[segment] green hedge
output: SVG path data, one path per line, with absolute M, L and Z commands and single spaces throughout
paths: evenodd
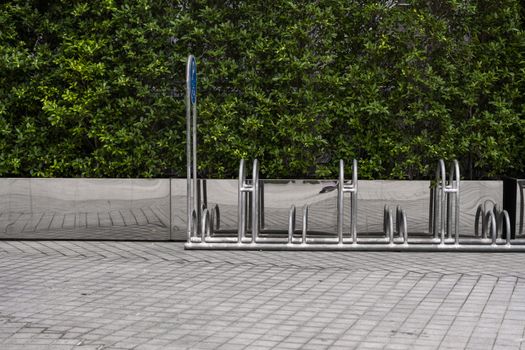
M 192 52 L 198 59 L 199 169 L 204 177 L 236 177 L 239 158 L 259 158 L 263 177 L 335 177 L 339 159 L 359 159 L 362 178 L 426 178 L 433 172 L 437 158 L 459 159 L 465 178 L 484 178 L 505 175 L 525 176 L 525 40 L 524 7 L 519 0 L 459 0 L 307 1 L 162 1 L 144 0 L 56 1 L 16 0 L 0 5 L 0 176 L 87 176 L 134 177 L 185 176 L 185 141 L 184 78 L 186 56 Z

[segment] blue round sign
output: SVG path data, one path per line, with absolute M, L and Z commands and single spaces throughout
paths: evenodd
M 196 105 L 197 85 L 197 71 L 195 58 L 192 56 L 190 64 L 190 88 L 191 86 L 190 95 L 191 103 Z

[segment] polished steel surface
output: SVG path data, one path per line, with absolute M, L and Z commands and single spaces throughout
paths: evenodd
M 187 240 L 186 179 L 6 179 L 0 179 L 0 238 L 99 239 L 169 239 L 171 225 L 171 238 L 177 240 Z M 269 232 L 288 232 L 290 206 L 295 205 L 296 215 L 294 240 L 302 241 L 304 222 L 308 228 L 308 238 L 323 237 L 337 237 L 337 180 L 260 180 L 264 193 L 264 205 L 260 205 L 266 221 L 261 223 L 262 235 L 266 237 Z M 399 207 L 405 212 L 410 241 L 417 240 L 416 233 L 426 236 L 430 235 L 428 228 L 430 193 L 430 181 L 397 181 L 359 180 L 357 231 L 360 236 L 374 236 L 383 232 L 383 212 L 385 203 L 392 209 Z M 475 238 L 475 218 L 478 205 L 486 202 L 489 209 L 494 202 L 501 209 L 502 197 L 502 181 L 462 181 L 460 204 L 459 227 L 461 239 Z M 237 240 L 238 218 L 238 180 L 208 180 L 206 181 L 207 195 L 207 207 L 211 215 L 218 205 L 220 224 L 215 235 L 222 236 L 234 231 Z M 344 240 L 351 239 L 350 212 L 345 212 Z
M 0 238 L 27 239 L 112 239 L 164 240 L 170 238 L 170 214 L 169 179 L 158 179 L 152 180 L 132 179 L 45 179 L 8 178 L 0 180 Z
M 336 236 L 337 228 L 337 181 L 329 180 L 271 180 L 260 180 L 264 185 L 264 209 L 265 223 L 262 230 L 288 231 L 288 215 L 291 205 L 302 211 L 305 205 L 309 205 L 308 222 L 309 232 L 321 231 Z M 357 232 L 370 234 L 383 231 L 383 211 L 385 203 L 392 208 L 400 206 L 406 214 L 409 232 L 429 234 L 428 225 L 430 193 L 430 181 L 359 180 L 359 210 L 357 214 Z M 498 181 L 462 181 L 462 196 L 459 201 L 462 209 L 459 216 L 459 229 L 461 236 L 474 236 L 474 225 L 476 210 L 479 203 L 485 201 L 502 202 L 502 183 Z M 213 180 L 207 179 L 207 187 L 208 207 L 219 205 L 221 218 L 221 231 L 237 231 L 238 215 L 237 209 L 238 195 L 238 180 Z M 173 209 L 174 225 L 179 226 L 185 223 L 181 216 L 186 208 L 179 203 L 185 199 L 184 179 L 172 179 Z M 345 216 L 344 232 L 350 232 L 350 211 Z M 297 215 L 296 229 L 302 229 L 302 216 Z

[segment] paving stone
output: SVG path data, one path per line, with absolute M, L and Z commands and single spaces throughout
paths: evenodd
M 153 242 L 0 241 L 0 349 L 7 349 L 240 349 L 353 349 L 434 349 L 439 348 L 462 349 L 523 348 L 525 328 L 525 271 L 515 268 L 525 263 L 525 254 L 346 252 L 185 251 L 181 243 Z M 109 218 L 124 227 L 126 219 L 112 214 Z M 154 220 L 150 212 L 135 214 L 147 216 Z

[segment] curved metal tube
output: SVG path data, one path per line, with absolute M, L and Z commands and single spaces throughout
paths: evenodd
M 192 218 L 192 222 L 191 220 L 192 226 L 191 230 L 192 232 L 192 237 L 196 237 L 197 235 L 197 225 L 196 221 L 197 217 L 197 214 L 195 210 L 192 210 L 191 214 Z
M 482 218 L 482 223 L 481 221 L 482 229 L 482 233 L 484 230 L 484 219 L 483 215 L 484 215 L 483 205 L 481 204 L 479 204 L 476 211 L 475 218 L 475 230 L 474 228 L 475 237 L 479 237 L 479 230 L 480 218 Z
M 220 216 L 219 207 L 217 204 L 211 209 L 210 214 L 210 236 L 214 236 L 215 231 L 220 229 Z
M 399 204 L 396 207 L 396 221 L 395 225 L 396 229 L 396 233 L 397 233 L 400 238 L 401 236 L 401 227 L 400 229 L 401 224 L 401 220 L 402 210 Z
M 306 204 L 303 208 L 302 227 L 302 244 L 306 244 L 307 233 L 308 227 L 308 222 L 309 206 L 307 205 Z
M 214 230 L 219 230 L 220 228 L 221 221 L 220 220 L 220 211 L 219 206 L 217 203 L 212 210 L 213 210 L 212 213 L 214 217 Z
M 192 219 L 191 220 L 191 231 L 190 242 L 197 243 L 203 243 L 203 240 L 197 235 L 199 234 L 198 229 L 198 225 L 199 225 L 198 221 L 197 212 L 194 210 L 192 210 L 191 215 Z
M 492 240 L 492 244 L 495 245 L 497 240 L 497 226 L 496 219 L 494 215 L 493 211 L 488 211 L 485 216 L 485 219 L 487 223 L 487 228 Z
M 394 245 L 394 218 L 392 217 L 392 213 L 389 209 L 388 214 L 388 243 L 392 245 L 393 243 Z
M 387 236 L 387 218 L 389 214 L 389 209 L 388 205 L 385 204 L 384 206 L 383 215 L 383 232 L 385 235 L 386 238 Z
M 288 223 L 288 243 L 291 244 L 293 240 L 293 235 L 295 231 L 296 210 L 295 205 L 294 204 L 290 208 L 289 212 Z
M 405 212 L 403 210 L 402 215 L 402 219 L 403 237 L 403 242 L 406 244 L 408 244 L 408 232 L 407 217 Z
M 202 229 L 201 236 L 201 242 L 205 242 L 206 238 L 211 236 L 210 221 L 210 214 L 207 208 L 202 213 L 202 221 L 201 225 Z
M 389 206 L 385 205 L 384 210 L 384 222 L 383 220 L 384 232 L 385 236 L 388 238 L 388 242 L 390 245 L 394 244 L 394 225 L 393 220 L 392 213 L 388 207 Z
M 510 218 L 508 212 L 505 210 L 503 210 L 498 217 L 497 228 L 498 233 L 498 237 L 502 238 L 503 232 L 503 228 L 505 228 L 505 234 L 506 244 L 510 246 L 511 235 L 511 231 Z
M 396 228 L 398 235 L 401 239 L 403 244 L 408 244 L 408 238 L 407 221 L 407 217 L 405 211 L 398 205 L 396 208 Z

